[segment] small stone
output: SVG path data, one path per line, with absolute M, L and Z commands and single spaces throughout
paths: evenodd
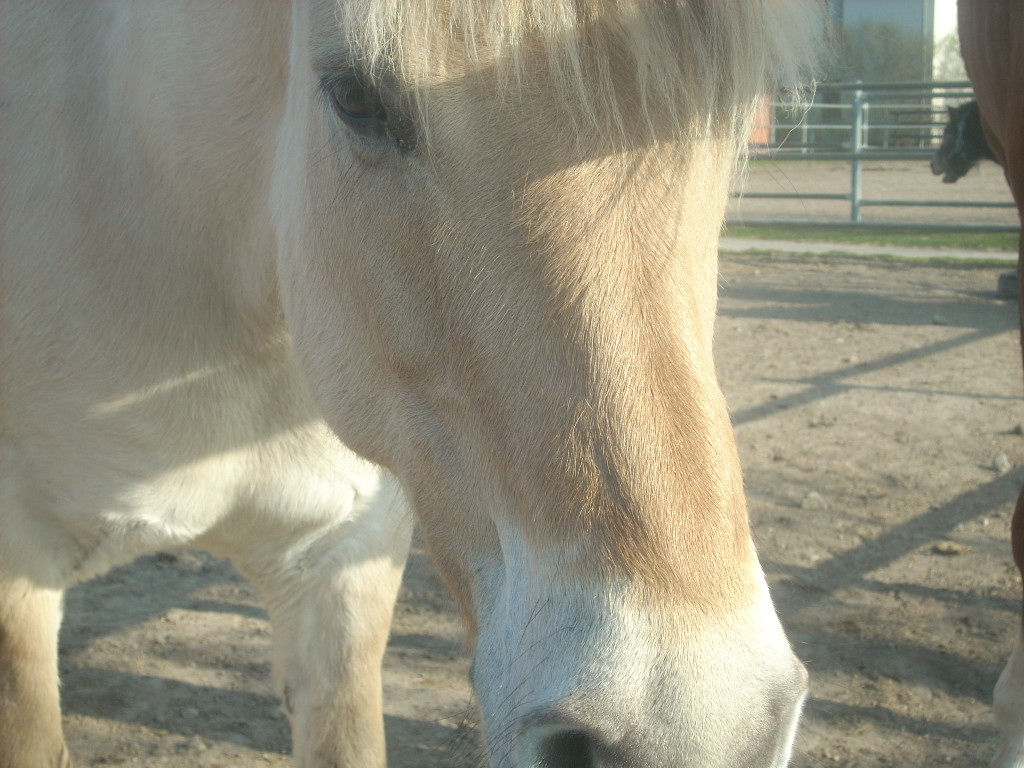
M 1008 432 L 1011 434 L 1016 435 L 1021 436 L 1019 435 L 1024 435 L 1024 423 L 1019 423 Z
M 205 752 L 208 748 L 207 744 L 198 736 L 194 736 L 186 741 L 179 744 L 176 749 L 179 753 L 190 752 Z
M 952 541 L 943 541 L 935 545 L 932 549 L 932 553 L 948 556 L 954 556 L 963 554 L 968 549 L 965 546 Z
M 806 495 L 801 504 L 801 507 L 806 510 L 824 510 L 828 508 L 828 504 L 824 497 L 819 493 L 815 491 L 811 491 Z
M 993 470 L 1000 474 L 1007 472 L 1011 468 L 1011 464 L 1005 452 L 999 452 L 994 458 L 991 465 Z

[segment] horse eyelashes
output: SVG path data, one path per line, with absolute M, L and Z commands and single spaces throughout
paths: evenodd
M 321 90 L 338 117 L 351 128 L 361 135 L 383 135 L 390 139 L 401 152 L 411 151 L 416 146 L 416 132 L 412 121 L 389 110 L 377 90 L 354 73 L 326 75 L 321 77 Z
M 339 115 L 346 119 L 359 121 L 368 120 L 387 120 L 387 112 L 378 95 L 355 78 L 346 78 L 330 87 L 329 94 L 331 101 Z

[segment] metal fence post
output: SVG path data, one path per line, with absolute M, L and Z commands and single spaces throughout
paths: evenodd
M 851 189 L 850 193 L 851 211 L 850 217 L 852 222 L 861 222 L 862 174 L 862 163 L 860 155 L 863 145 L 864 109 L 866 102 L 863 91 L 858 89 L 853 93 L 851 152 L 852 150 L 851 171 Z

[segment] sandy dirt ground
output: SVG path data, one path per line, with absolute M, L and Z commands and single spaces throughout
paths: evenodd
M 996 298 L 999 268 L 847 259 L 749 255 L 724 257 L 717 357 L 741 449 L 758 546 L 784 623 L 812 676 L 811 696 L 793 760 L 795 767 L 984 767 L 996 744 L 989 711 L 991 688 L 1011 647 L 1019 613 L 1019 581 L 1009 555 L 1008 530 L 1013 501 L 1024 478 L 1024 415 L 1015 303 Z M 289 765 L 289 735 L 270 684 L 268 623 L 257 596 L 225 562 L 187 551 L 150 556 L 69 591 L 60 657 L 67 737 L 78 766 L 172 767 Z M 385 666 L 390 761 L 395 768 L 474 768 L 481 763 L 458 617 L 420 547 L 415 548 L 407 570 Z

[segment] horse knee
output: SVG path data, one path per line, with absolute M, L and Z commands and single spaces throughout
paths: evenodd
M 25 768 L 29 766 L 44 768 L 63 768 L 70 763 L 62 734 L 57 665 L 57 637 L 61 614 L 61 591 L 40 588 L 23 579 L 5 580 L 0 576 L 0 768 Z

